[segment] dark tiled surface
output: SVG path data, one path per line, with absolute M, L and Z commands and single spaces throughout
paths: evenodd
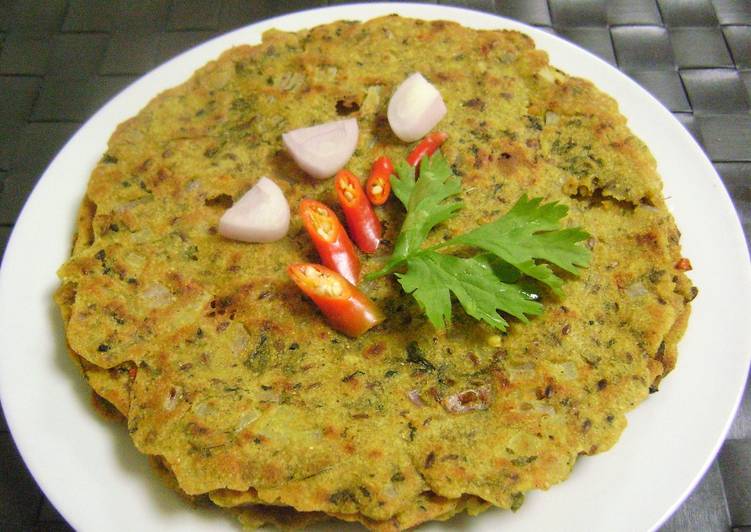
M 607 20 L 607 12 L 605 4 L 602 0 L 549 0 L 549 4 L 551 12 L 553 24 L 557 27 L 602 26 L 606 25 Z
M 751 24 L 751 3 L 747 0 L 713 0 L 713 4 L 718 18 L 721 24 Z
M 202 0 L 175 0 L 172 6 L 167 25 L 168 30 L 215 30 L 218 26 L 218 19 L 221 3 L 219 2 L 206 2 Z
M 630 69 L 655 70 L 669 70 L 674 68 L 674 59 L 668 31 L 664 28 L 657 26 L 623 26 L 611 28 L 612 37 L 619 66 Z
M 670 30 L 670 37 L 677 65 L 682 68 L 703 67 L 733 67 L 734 65 L 721 30 L 717 27 L 696 27 L 694 28 L 675 28 Z
M 751 163 L 718 163 L 718 169 L 729 191 L 733 196 L 733 201 L 742 215 L 747 244 L 751 239 L 751 192 L 747 184 L 751 172 Z M 746 385 L 746 392 L 742 398 L 739 409 L 728 434 L 728 439 L 742 441 L 747 444 L 751 439 L 751 378 Z M 751 507 L 751 498 L 747 502 Z
M 52 41 L 52 50 L 46 74 L 74 79 L 86 79 L 95 74 L 99 67 L 104 50 L 108 41 L 109 35 L 102 33 L 63 33 L 54 37 Z
M 3 104 L 0 108 L 0 122 L 22 122 L 28 117 L 33 103 L 38 93 L 39 79 L 34 77 L 10 76 L 0 77 L 0 94 L 3 95 Z
M 32 529 L 35 532 L 73 532 L 73 529 L 64 522 L 59 521 L 55 522 L 40 522 Z
M 588 28 L 563 29 L 559 30 L 559 34 L 564 37 L 601 58 L 612 65 L 616 65 L 615 55 L 610 34 L 607 28 L 587 27 Z
M 43 75 L 46 71 L 50 50 L 50 42 L 47 36 L 37 34 L 31 35 L 20 33 L 12 33 L 5 37 L 0 55 L 0 74 L 33 75 Z
M 104 75 L 131 74 L 142 74 L 149 70 L 156 65 L 156 55 L 155 43 L 158 38 L 154 33 L 140 30 L 132 31 L 125 31 L 121 30 L 111 34 L 99 72 Z
M 691 112 L 691 107 L 688 100 L 680 77 L 678 73 L 671 70 L 649 71 L 642 71 L 638 70 L 634 71 L 629 70 L 625 72 L 646 89 L 662 103 L 665 107 L 674 112 Z
M 0 227 L 0 258 L 4 252 L 7 241 L 10 235 L 11 229 L 10 227 Z M 5 419 L 1 403 L 0 406 L 0 436 L 4 433 L 8 433 L 8 428 Z
M 451 5 L 468 8 L 479 11 L 494 13 L 494 4 L 493 0 L 468 0 L 464 1 L 454 0 L 440 0 L 436 3 L 440 4 Z
M 168 32 L 159 34 L 157 45 L 156 63 L 159 64 L 168 60 L 182 52 L 191 48 L 213 37 L 214 33 L 207 31 L 187 31 L 183 32 Z
M 731 439 L 726 441 L 719 455 L 719 464 L 723 477 L 725 490 L 732 524 L 751 526 L 751 484 L 751 446 L 747 445 L 747 441 Z
M 610 0 L 607 4 L 607 20 L 610 25 L 645 24 L 659 25 L 662 20 L 657 6 L 654 0 Z
M 18 1 L 6 2 L 3 6 L 0 28 L 21 32 L 37 33 L 41 34 L 54 32 L 58 30 L 66 9 L 67 0 L 46 0 L 42 2 L 35 0 L 22 0 Z
M 9 433 L 0 433 L 0 527 L 4 530 L 12 530 L 15 523 L 17 531 L 21 529 L 23 524 L 29 525 L 35 522 L 42 499 L 42 495 L 31 476 L 23 464 L 11 438 Z
M 57 152 L 78 128 L 78 124 L 30 122 L 15 133 L 19 136 L 19 143 L 11 169 L 6 181 L 11 180 L 16 172 L 25 172 L 38 178 Z M 7 191 L 3 190 L 3 198 Z
M 664 21 L 667 25 L 674 26 L 715 26 L 717 23 L 716 15 L 712 4 L 710 0 L 658 0 L 658 4 Z
M 740 74 L 746 88 L 747 93 L 749 101 L 751 101 L 751 70 L 747 71 L 742 71 Z
M 2 252 L 20 207 L 56 151 L 99 106 L 138 75 L 194 45 L 221 33 L 268 17 L 309 8 L 348 2 L 335 0 L 220 0 L 213 2 L 189 0 L 0 0 L 0 205 L 0 248 Z M 751 230 L 751 27 L 751 0 L 423 0 L 427 3 L 444 3 L 493 12 L 529 23 L 568 39 L 615 64 L 657 97 L 698 140 L 715 164 L 735 204 L 747 235 Z M 692 495 L 662 528 L 660 532 L 750 530 L 751 394 L 747 392 L 722 451 Z M 70 531 L 61 517 L 42 496 L 20 460 L 0 414 L 0 530 Z
M 701 131 L 699 129 L 696 119 L 692 113 L 677 112 L 673 113 L 676 118 L 689 132 L 700 145 L 706 151 L 703 140 Z
M 496 2 L 496 9 L 498 14 L 530 24 L 535 25 L 551 25 L 551 19 L 547 1 L 545 0 L 505 0 L 507 1 Z
M 116 4 L 115 16 L 113 20 L 113 29 L 122 29 L 127 31 L 148 29 L 154 31 L 164 31 L 170 7 L 170 0 L 123 0 L 114 3 Z
M 55 77 L 48 78 L 43 83 L 31 117 L 34 121 L 81 121 L 87 118 L 135 78 L 123 76 L 107 76 L 81 80 L 66 80 Z
M 78 128 L 78 124 L 72 123 L 58 123 L 30 122 L 19 131 L 11 133 L 19 136 L 11 168 L 7 173 L 4 180 L 2 193 L 0 197 L 0 224 L 11 224 L 15 221 L 26 198 L 31 191 L 34 185 L 56 153 Z
M 17 132 L 24 127 L 26 121 L 11 121 L 0 123 L 0 170 L 8 170 L 11 166 L 12 161 L 14 157 L 18 139 Z M 0 196 L 1 199 L 1 191 Z
M 716 460 L 684 504 L 670 517 L 660 530 L 660 532 L 682 532 L 727 531 L 731 524 L 725 496 L 723 480 Z
M 65 32 L 106 32 L 111 30 L 117 11 L 117 7 L 116 2 L 97 0 L 69 0 L 67 9 L 62 29 Z
M 55 508 L 49 501 L 45 499 L 42 503 L 41 507 L 39 511 L 38 521 L 45 524 L 59 522 L 64 521 L 60 514 Z
M 751 26 L 727 26 L 722 29 L 726 40 L 730 48 L 733 59 L 736 64 L 739 68 L 751 68 Z M 751 7 L 751 2 L 748 3 Z
M 328 3 L 323 0 L 291 0 L 280 2 L 273 0 L 224 0 L 220 15 L 220 29 L 233 29 L 263 19 L 291 12 L 325 6 Z
M 738 72 L 734 69 L 695 69 L 691 70 L 684 70 L 681 75 L 693 109 L 695 114 L 715 113 L 720 114 L 726 113 L 745 112 L 749 110 L 749 104 L 744 85 Z
M 726 115 L 712 115 L 706 116 L 698 115 L 696 119 L 703 138 L 705 148 L 712 161 L 751 161 L 751 115 L 728 114 Z

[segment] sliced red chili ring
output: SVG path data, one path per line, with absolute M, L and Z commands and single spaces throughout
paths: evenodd
M 299 210 L 303 223 L 317 250 L 323 264 L 339 273 L 352 283 L 356 284 L 360 278 L 361 267 L 359 259 L 351 241 L 335 213 L 328 207 L 322 203 L 311 199 L 303 199 L 300 204 Z
M 412 151 L 407 158 L 407 163 L 414 167 L 417 167 L 424 156 L 430 156 L 447 140 L 448 134 L 444 132 L 432 132 L 422 139 Z
M 381 156 L 373 163 L 370 175 L 365 185 L 366 194 L 373 205 L 382 205 L 388 200 L 391 190 L 390 177 L 394 172 L 394 168 L 392 163 L 389 158 L 385 156 Z
M 377 306 L 360 290 L 336 272 L 320 265 L 307 263 L 290 265 L 287 270 L 289 276 L 295 283 L 319 308 L 333 328 L 351 337 L 357 337 L 384 320 L 385 316 Z
M 348 230 L 350 235 L 359 248 L 366 253 L 374 253 L 379 245 L 382 233 L 381 224 L 357 177 L 346 169 L 338 172 L 335 177 L 335 187 L 338 199 L 345 215 Z

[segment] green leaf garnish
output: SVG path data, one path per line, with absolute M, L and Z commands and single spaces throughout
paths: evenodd
M 406 273 L 396 275 L 405 292 L 412 294 L 435 328 L 443 328 L 451 323 L 451 292 L 465 309 L 467 314 L 492 326 L 504 331 L 508 324 L 498 311 L 504 311 L 524 322 L 528 321 L 526 315 L 539 315 L 542 311 L 542 305 L 538 302 L 531 300 L 518 284 L 502 282 L 485 261 L 474 258 L 462 258 L 433 251 L 425 251 L 408 259 Z
M 448 199 L 459 194 L 461 190 L 461 181 L 453 172 L 439 151 L 432 157 L 423 157 L 420 167 L 420 178 L 416 180 L 414 168 L 405 162 L 398 165 L 396 169 L 398 176 L 392 178 L 392 189 L 397 197 L 406 207 L 407 213 L 400 232 L 397 238 L 392 256 L 384 268 L 371 276 L 375 277 L 391 273 L 396 266 L 418 251 L 432 228 L 453 216 L 463 205 L 457 201 L 449 202 Z
M 557 276 L 550 264 L 576 276 L 589 262 L 592 254 L 582 243 L 591 236 L 580 228 L 560 228 L 560 222 L 567 215 L 568 207 L 555 202 L 543 204 L 541 198 L 528 199 L 524 194 L 504 216 L 440 244 L 425 249 L 421 247 L 431 230 L 437 225 L 451 218 L 462 206 L 458 199 L 462 184 L 439 151 L 431 157 L 422 158 L 418 180 L 413 168 L 405 162 L 397 166 L 397 176 L 392 176 L 392 190 L 408 211 L 395 244 L 394 252 L 382 269 L 369 275 L 370 280 L 403 269 L 395 275 L 403 289 L 412 295 L 435 328 L 443 328 L 451 324 L 452 293 L 467 314 L 502 331 L 509 325 L 502 312 L 527 323 L 528 317 L 541 314 L 543 309 L 536 296 L 525 289 L 524 276 L 530 277 L 546 285 L 558 295 L 562 294 L 563 279 Z M 472 257 L 460 257 L 436 251 L 451 246 L 481 250 Z
M 547 261 L 572 274 L 578 275 L 581 267 L 586 266 L 590 259 L 590 252 L 586 247 L 576 244 L 589 238 L 589 234 L 577 228 L 571 229 L 559 229 L 559 222 L 567 214 L 568 208 L 557 203 L 542 204 L 542 198 L 528 199 L 524 194 L 506 215 L 496 220 L 450 240 L 441 246 L 466 245 L 479 248 L 489 252 L 519 269 L 523 273 L 540 281 L 549 286 L 556 294 L 561 295 L 562 279 L 555 275 L 548 265 L 535 262 L 539 260 Z

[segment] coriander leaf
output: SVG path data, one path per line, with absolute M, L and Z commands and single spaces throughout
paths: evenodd
M 462 207 L 461 203 L 446 203 L 445 200 L 460 193 L 461 189 L 460 180 L 454 175 L 441 153 L 437 152 L 434 156 L 423 158 L 420 167 L 420 177 L 416 181 L 409 194 L 407 208 L 407 213 L 395 245 L 394 258 L 404 259 L 419 248 L 432 228 L 450 217 Z
M 534 285 L 529 282 L 531 280 L 523 278 L 523 274 L 519 269 L 494 255 L 490 253 L 479 253 L 473 257 L 473 259 L 486 265 L 501 282 L 518 286 L 528 299 L 536 301 L 540 298 L 539 292 Z
M 538 239 L 541 248 L 547 251 L 548 256 L 543 256 L 539 257 L 554 264 L 568 272 L 577 275 L 580 273 L 580 269 L 587 266 L 591 258 L 591 253 L 589 249 L 579 243 L 588 240 L 592 235 L 578 228 L 567 228 L 556 231 L 539 234 Z
M 529 260 L 516 265 L 520 272 L 545 284 L 551 288 L 555 294 L 561 295 L 562 293 L 563 280 L 554 273 L 548 265 L 544 264 L 536 264 L 533 260 Z
M 390 180 L 394 195 L 398 198 L 405 208 L 409 208 L 409 200 L 415 185 L 415 169 L 405 161 L 401 161 L 396 168 L 396 175 L 392 175 Z
M 430 261 L 424 259 L 420 256 L 407 260 L 408 268 L 406 273 L 397 275 L 398 280 L 405 292 L 412 294 L 433 325 L 438 328 L 442 328 L 451 321 L 451 296 L 443 277 L 439 272 L 434 270 Z
M 438 151 L 434 156 L 422 160 L 417 179 L 415 169 L 405 162 L 397 166 L 397 175 L 391 177 L 393 192 L 406 208 L 407 212 L 392 255 L 384 268 L 365 277 L 371 279 L 392 273 L 397 267 L 403 267 L 396 276 L 403 289 L 412 295 L 435 327 L 442 328 L 451 324 L 452 296 L 462 305 L 467 314 L 500 330 L 505 330 L 508 324 L 501 312 L 513 316 L 526 323 L 529 316 L 541 314 L 543 308 L 533 287 L 528 284 L 528 278 L 537 279 L 558 294 L 562 292 L 563 280 L 551 269 L 552 264 L 575 275 L 590 261 L 590 252 L 580 243 L 590 236 L 580 229 L 560 228 L 560 222 L 568 211 L 567 207 L 555 202 L 543 204 L 541 198 L 529 199 L 523 195 L 505 216 L 450 240 L 424 249 L 420 248 L 433 228 L 453 216 L 463 206 L 455 199 L 461 190 L 461 182 Z M 456 245 L 482 249 L 470 258 L 438 253 L 437 249 Z
M 505 261 L 490 253 L 483 253 L 475 256 L 476 260 L 482 261 L 492 269 L 494 273 L 502 282 L 509 283 L 517 283 L 523 275 L 519 269 Z
M 542 305 L 534 300 L 517 285 L 505 283 L 499 280 L 489 263 L 481 257 L 473 258 L 461 258 L 432 251 L 424 251 L 407 258 L 407 272 L 396 275 L 405 292 L 412 294 L 433 325 L 438 328 L 443 328 L 451 324 L 451 292 L 469 315 L 503 331 L 509 324 L 498 312 L 505 312 L 524 322 L 528 322 L 527 315 L 539 315 L 542 311 Z
M 392 186 L 398 198 L 405 204 L 407 211 L 401 230 L 396 240 L 393 254 L 385 266 L 379 271 L 369 275 L 370 279 L 388 274 L 408 257 L 420 250 L 420 246 L 434 227 L 448 219 L 463 207 L 461 202 L 447 202 L 448 199 L 459 194 L 461 190 L 461 181 L 453 172 L 440 151 L 429 157 L 424 157 L 421 162 L 419 178 L 415 181 L 413 170 L 402 165 L 398 167 L 399 178 L 392 178 Z
M 496 220 L 446 242 L 442 247 L 450 245 L 466 245 L 476 247 L 492 253 L 519 269 L 523 273 L 544 283 L 560 294 L 563 281 L 547 265 L 537 264 L 534 260 L 544 260 L 578 276 L 580 268 L 588 264 L 591 254 L 580 242 L 589 238 L 589 234 L 579 229 L 559 229 L 559 222 L 567 214 L 568 208 L 556 202 L 541 204 L 542 198 L 528 199 L 524 194 L 507 214 Z

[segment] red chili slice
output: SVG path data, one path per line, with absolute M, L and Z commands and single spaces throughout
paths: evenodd
M 339 273 L 352 283 L 356 284 L 360 277 L 361 267 L 359 259 L 351 241 L 335 213 L 328 207 L 322 203 L 309 199 L 303 199 L 300 204 L 299 210 L 303 223 L 317 250 L 323 264 Z
M 368 297 L 342 276 L 332 270 L 320 265 L 307 263 L 309 264 L 291 264 L 287 270 L 288 274 L 295 283 L 319 308 L 333 328 L 351 337 L 357 337 L 384 320 L 385 317 L 381 311 Z
M 412 167 L 417 167 L 423 157 L 432 155 L 448 138 L 448 134 L 444 132 L 433 132 L 424 137 L 408 156 L 407 161 Z
M 388 200 L 391 190 L 390 177 L 394 172 L 394 168 L 392 163 L 389 158 L 385 156 L 380 156 L 373 164 L 370 175 L 365 185 L 366 194 L 373 205 L 382 205 Z
M 374 253 L 379 245 L 382 233 L 382 227 L 357 177 L 347 170 L 340 170 L 335 177 L 335 187 L 339 202 L 345 215 L 350 236 L 361 250 L 366 253 Z

